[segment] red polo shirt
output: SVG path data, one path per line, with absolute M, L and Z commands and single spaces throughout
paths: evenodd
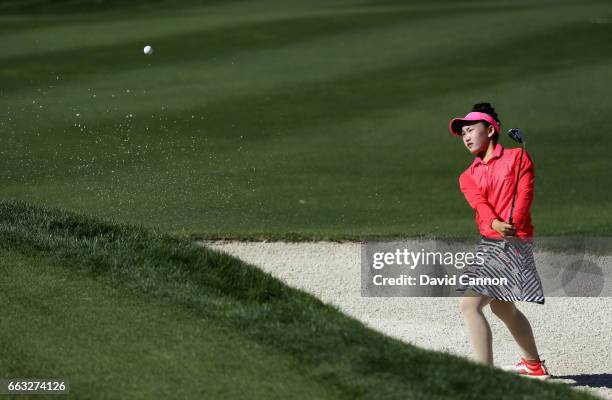
M 476 223 L 481 234 L 486 237 L 500 239 L 504 237 L 492 228 L 491 224 L 495 218 L 508 223 L 512 204 L 513 192 L 516 181 L 521 148 L 504 148 L 499 142 L 495 147 L 492 158 L 485 163 L 478 155 L 469 167 L 460 174 L 459 181 L 460 188 L 469 204 L 476 212 Z M 513 214 L 513 222 L 516 229 L 516 236 L 523 238 L 532 238 L 534 229 L 531 221 L 530 208 L 534 195 L 534 167 L 531 159 L 526 150 L 522 158 L 521 170 Z

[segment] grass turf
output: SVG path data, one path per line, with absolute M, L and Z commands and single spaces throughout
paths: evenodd
M 155 230 L 82 216 L 66 210 L 34 207 L 22 202 L 0 201 L 0 263 L 4 276 L 0 283 L 4 310 L 0 323 L 0 377 L 61 377 L 70 380 L 72 398 L 203 398 L 283 398 L 299 396 L 307 398 L 446 399 L 494 398 L 499 399 L 594 399 L 563 384 L 532 381 L 447 354 L 420 349 L 376 332 L 302 291 L 293 289 L 258 269 L 236 259 Z
M 472 212 L 459 191 L 457 177 L 472 158 L 447 129 L 449 118 L 466 113 L 474 102 L 489 101 L 498 108 L 504 129 L 517 126 L 526 131 L 529 151 L 537 167 L 533 219 L 537 235 L 609 235 L 612 225 L 608 201 L 610 194 L 607 100 L 612 88 L 608 53 L 600 51 L 612 40 L 612 30 L 604 17 L 612 11 L 609 1 L 421 2 L 337 1 L 159 2 L 152 6 L 119 6 L 117 2 L 2 2 L 4 12 L 0 19 L 0 105 L 3 148 L 0 152 L 0 196 L 62 207 L 196 237 L 341 238 L 399 235 L 467 236 L 476 233 Z M 141 54 L 145 43 L 156 49 L 152 57 Z M 513 145 L 503 136 L 504 146 Z

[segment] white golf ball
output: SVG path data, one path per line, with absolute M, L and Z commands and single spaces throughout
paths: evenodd
M 153 53 L 153 49 L 150 45 L 146 45 L 144 48 L 144 54 L 149 55 Z

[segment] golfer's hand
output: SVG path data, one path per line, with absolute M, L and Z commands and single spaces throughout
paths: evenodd
M 516 232 L 516 227 L 512 224 L 506 223 L 506 222 L 495 219 L 492 223 L 491 227 L 496 231 L 502 235 L 503 237 L 510 236 L 514 236 Z

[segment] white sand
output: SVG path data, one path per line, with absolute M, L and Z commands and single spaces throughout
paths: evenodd
M 471 359 L 471 349 L 458 306 L 459 298 L 361 297 L 360 243 L 308 242 L 304 243 L 215 241 L 204 241 L 199 243 L 230 254 L 259 267 L 293 287 L 303 289 L 375 329 L 388 335 L 424 348 L 450 352 Z M 610 351 L 612 339 L 612 297 L 570 298 L 546 297 L 546 305 L 520 302 L 519 307 L 531 322 L 541 356 L 554 376 L 576 388 L 587 390 L 612 400 L 612 357 Z M 521 353 L 504 324 L 486 306 L 485 311 L 493 332 L 495 365 L 512 365 L 520 360 Z

